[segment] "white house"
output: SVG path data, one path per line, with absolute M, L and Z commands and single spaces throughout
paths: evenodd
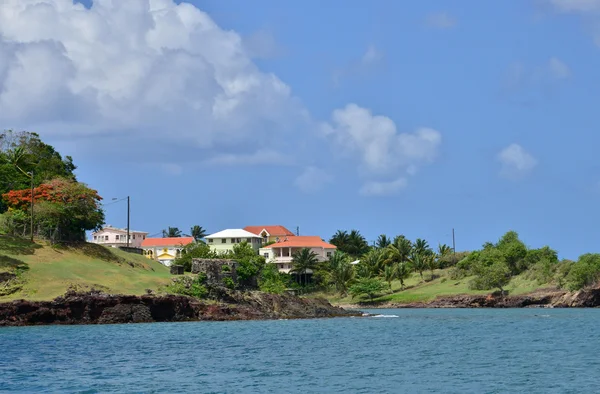
M 170 266 L 174 259 L 181 256 L 181 254 L 185 246 L 196 241 L 193 237 L 166 237 L 164 238 L 146 238 L 142 243 L 141 248 L 143 249 L 143 253 L 147 258 L 156 260 L 163 264 L 163 265 Z
M 277 264 L 277 267 L 280 272 L 289 273 L 293 267 L 292 260 L 294 253 L 303 249 L 307 248 L 316 254 L 318 261 L 327 261 L 335 251 L 337 247 L 324 241 L 319 236 L 294 236 L 283 239 L 276 243 L 260 248 L 259 253 L 264 256 L 267 262 Z
M 127 229 L 116 228 L 109 225 L 98 231 L 92 233 L 92 237 L 90 242 L 112 247 L 127 246 Z M 129 235 L 129 247 L 140 248 L 142 243 L 148 234 L 148 232 L 130 230 Z
M 233 251 L 233 246 L 240 243 L 245 242 L 252 246 L 254 250 L 258 252 L 259 249 L 262 245 L 262 237 L 258 235 L 242 229 L 228 229 L 206 236 L 205 238 L 212 251 L 219 253 L 223 253 L 229 251 Z

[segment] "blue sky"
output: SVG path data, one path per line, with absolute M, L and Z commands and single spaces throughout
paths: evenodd
M 567 259 L 598 250 L 597 207 L 600 200 L 600 161 L 595 153 L 599 137 L 595 112 L 600 78 L 600 0 L 508 0 L 500 2 L 456 1 L 411 2 L 338 0 L 293 2 L 216 0 L 176 4 L 169 0 L 138 0 L 120 4 L 106 0 L 73 5 L 67 0 L 11 1 L 0 9 L 0 127 L 35 131 L 63 153 L 74 156 L 80 180 L 99 190 L 104 198 L 131 196 L 131 227 L 157 234 L 169 225 L 185 230 L 197 223 L 212 232 L 249 225 L 279 224 L 327 239 L 338 229 L 359 229 L 370 242 L 382 233 L 451 244 L 452 227 L 456 232 L 457 250 L 474 249 L 512 229 L 532 248 L 548 244 Z M 126 226 L 126 203 L 106 205 L 107 224 Z

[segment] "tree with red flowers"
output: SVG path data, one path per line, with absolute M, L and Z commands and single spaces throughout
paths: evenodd
M 104 222 L 104 214 L 100 204 L 102 199 L 96 191 L 79 182 L 70 179 L 56 178 L 33 189 L 35 226 L 37 234 L 55 240 L 65 240 L 74 241 L 85 240 L 85 231 L 99 228 Z M 27 211 L 31 202 L 31 189 L 24 189 L 20 190 L 12 190 L 2 195 L 3 200 L 9 209 L 8 216 L 15 220 L 23 217 L 22 213 Z M 13 226 L 17 229 L 28 225 L 25 221 L 21 227 Z

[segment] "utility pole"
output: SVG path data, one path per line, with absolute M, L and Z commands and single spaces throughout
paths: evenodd
M 130 196 L 127 196 L 127 248 L 129 248 L 130 242 Z
M 296 235 L 299 236 L 299 226 L 297 226 L 296 229 Z
M 456 264 L 456 253 L 455 242 L 455 238 L 454 227 L 452 230 L 453 247 L 454 260 L 454 264 Z
M 28 174 L 30 174 L 31 182 L 31 221 L 30 225 L 31 225 L 30 231 L 31 241 L 33 244 L 34 240 L 34 174 L 33 170 Z

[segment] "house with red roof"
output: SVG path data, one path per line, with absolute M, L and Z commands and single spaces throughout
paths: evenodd
M 294 254 L 302 249 L 307 248 L 316 254 L 319 261 L 325 261 L 329 259 L 337 247 L 324 241 L 318 236 L 291 236 L 279 240 L 279 242 L 260 248 L 259 253 L 264 256 L 267 262 L 276 264 L 280 272 L 289 273 L 293 267 L 292 260 Z
M 265 225 L 261 226 L 245 226 L 244 230 L 262 237 L 263 241 L 263 245 L 271 242 L 276 242 L 285 238 L 295 236 L 295 234 L 283 226 L 279 225 Z
M 185 246 L 195 242 L 194 237 L 166 237 L 162 238 L 146 238 L 142 241 L 141 246 L 143 253 L 147 258 L 156 260 L 163 264 L 163 265 L 170 266 L 174 259 L 181 256 L 182 251 Z

